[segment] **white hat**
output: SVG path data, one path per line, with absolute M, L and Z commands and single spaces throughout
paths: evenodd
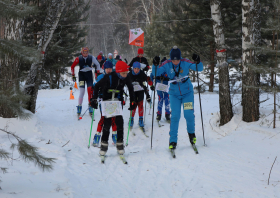
M 113 56 L 112 53 L 109 53 L 108 56 L 109 58 L 109 56 Z

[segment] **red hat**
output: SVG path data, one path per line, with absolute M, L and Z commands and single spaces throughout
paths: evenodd
M 116 73 L 124 72 L 129 71 L 129 67 L 126 63 L 122 61 L 118 61 L 116 64 L 115 69 Z
M 98 54 L 97 59 L 102 59 L 102 57 L 103 56 L 99 55 Z
M 144 54 L 144 50 L 141 48 L 138 49 L 138 54 Z

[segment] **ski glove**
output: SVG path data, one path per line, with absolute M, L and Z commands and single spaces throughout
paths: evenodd
M 136 107 L 136 103 L 135 102 L 131 102 L 130 105 L 131 106 L 127 109 L 131 111 L 135 109 Z
M 153 92 L 155 89 L 155 88 L 152 84 L 152 86 L 150 86 L 150 88 Z
M 95 109 L 98 109 L 98 101 L 95 99 L 91 98 L 90 101 L 90 106 Z
M 196 54 L 193 54 L 192 58 L 195 62 L 196 61 L 197 64 L 201 63 L 200 62 L 200 56 Z
M 153 60 L 153 64 L 156 66 L 158 66 L 160 62 L 160 57 L 159 56 L 155 56 Z
M 142 70 L 144 71 L 148 71 L 150 68 L 151 67 L 147 66 Z
M 76 82 L 76 78 L 75 75 L 72 75 L 72 78 L 73 82 Z

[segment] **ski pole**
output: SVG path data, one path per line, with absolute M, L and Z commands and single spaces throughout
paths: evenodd
M 204 131 L 203 120 L 202 107 L 201 102 L 200 91 L 199 82 L 199 78 L 197 66 L 197 62 L 196 65 L 197 74 L 198 88 L 199 97 L 200 105 L 200 110 L 201 114 L 202 128 L 203 132 L 204 146 L 207 146 L 205 143 Z
M 90 143 L 92 130 L 93 122 L 94 115 L 95 109 L 93 108 L 92 120 L 91 124 L 91 128 L 90 133 L 89 141 L 88 150 L 90 147 Z
M 126 146 L 128 146 L 128 142 L 129 134 L 130 127 L 132 115 L 132 111 L 131 109 L 130 114 L 129 125 L 128 130 L 127 139 Z
M 150 103 L 149 115 L 151 115 L 150 111 L 151 111 L 152 106 L 152 102 L 151 102 Z M 151 94 L 151 101 L 154 99 L 153 98 L 153 94 Z
M 145 105 L 144 118 L 144 123 L 145 125 L 146 112 L 146 108 L 147 100 L 145 100 Z
M 154 113 L 155 99 L 155 91 L 154 89 L 154 93 L 153 108 L 152 119 L 152 123 L 151 138 L 151 148 L 152 150 L 152 145 L 153 131 L 153 127 L 154 117 Z M 157 66 L 155 66 L 155 79 L 157 75 Z M 156 86 L 156 79 L 155 81 L 155 88 Z

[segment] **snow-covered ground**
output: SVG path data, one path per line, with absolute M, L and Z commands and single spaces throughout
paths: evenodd
M 49 157 L 57 158 L 53 172 L 42 172 L 31 163 L 24 163 L 22 159 L 18 159 L 18 152 L 13 152 L 13 161 L 0 160 L 0 167 L 8 167 L 8 174 L 1 174 L 0 193 L 0 198 L 50 198 L 73 197 L 77 198 L 96 197 L 203 197 L 280 197 L 280 155 L 279 143 L 280 137 L 279 130 L 280 122 L 276 122 L 278 128 L 273 129 L 260 121 L 252 123 L 241 122 L 241 104 L 234 106 L 235 115 L 229 123 L 222 127 L 218 127 L 219 113 L 218 94 L 205 93 L 201 94 L 204 120 L 205 138 L 207 147 L 204 146 L 200 114 L 198 94 L 195 94 L 195 106 L 197 145 L 200 154 L 195 154 L 190 145 L 187 134 L 185 120 L 181 116 L 177 153 L 177 158 L 173 159 L 168 151 L 169 129 L 169 124 L 163 121 L 164 126 L 160 128 L 154 124 L 153 146 L 151 150 L 151 139 L 144 136 L 138 127 L 135 127 L 136 136 L 129 135 L 129 145 L 125 148 L 128 165 L 124 165 L 119 158 L 110 136 L 110 144 L 105 164 L 101 164 L 98 154 L 99 149 L 94 147 L 87 148 L 89 138 L 91 122 L 91 117 L 87 113 L 81 121 L 77 120 L 76 111 L 77 99 L 80 92 L 74 91 L 75 100 L 69 100 L 70 91 L 68 87 L 58 90 L 39 90 L 36 114 L 29 120 L 25 121 L 14 119 L 6 119 L 0 118 L 0 126 L 14 132 L 34 145 L 40 148 L 40 152 Z M 0 148 L 8 149 L 13 139 L 0 132 L 1 141 Z M 267 101 L 261 104 L 261 112 L 269 114 L 272 110 L 272 97 Z M 146 114 L 146 126 L 149 136 L 151 132 L 152 116 L 148 114 L 149 108 Z M 129 112 L 126 105 L 124 109 L 125 131 L 125 141 L 127 134 L 127 127 Z M 97 123 L 100 117 L 100 112 L 96 111 L 92 134 L 96 131 Z M 271 173 L 270 185 L 267 184 L 269 174 L 273 161 L 278 156 Z M 83 111 L 87 108 L 85 98 Z

